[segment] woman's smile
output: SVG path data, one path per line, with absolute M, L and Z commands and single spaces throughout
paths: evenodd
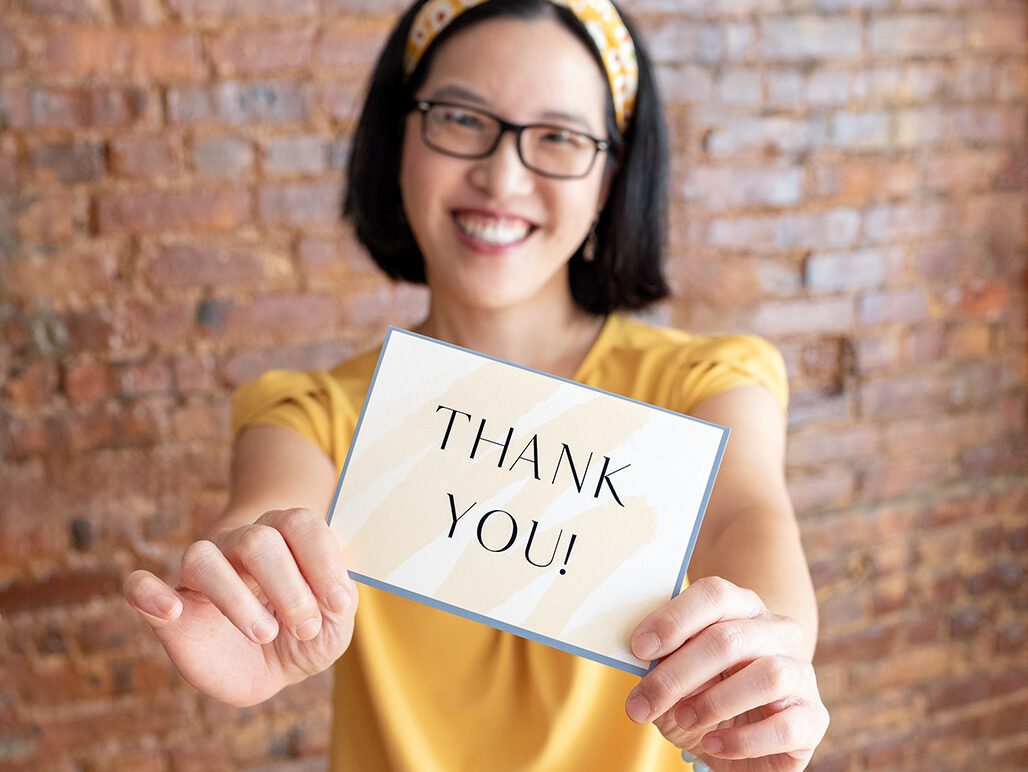
M 500 215 L 476 210 L 460 210 L 453 213 L 454 221 L 462 238 L 462 242 L 474 249 L 490 253 L 519 245 L 526 241 L 535 229 L 534 225 L 524 218 L 508 215 Z

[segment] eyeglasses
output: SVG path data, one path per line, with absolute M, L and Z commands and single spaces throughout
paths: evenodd
M 583 132 L 556 125 L 546 124 L 517 125 L 485 111 L 454 103 L 427 101 L 416 101 L 412 107 L 422 115 L 422 138 L 428 146 L 447 155 L 469 159 L 479 159 L 487 157 L 495 151 L 503 135 L 510 130 L 517 135 L 517 147 L 520 160 L 530 170 L 543 176 L 560 179 L 582 178 L 589 173 L 598 153 L 611 151 L 612 143 Z

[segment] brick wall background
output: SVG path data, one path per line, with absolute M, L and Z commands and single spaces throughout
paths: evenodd
M 226 496 L 230 389 L 269 367 L 324 367 L 378 341 L 388 323 L 412 323 L 425 309 L 421 292 L 385 283 L 337 220 L 342 173 L 365 75 L 402 2 L 357 0 L 0 0 L 0 770 L 320 769 L 328 742 L 328 678 L 316 679 L 243 712 L 200 698 L 180 682 L 154 639 L 120 599 L 120 579 L 136 565 L 171 574 L 184 545 L 211 524 Z M 793 391 L 789 476 L 818 590 L 822 619 L 818 674 L 834 720 L 815 770 L 1028 769 L 1028 449 L 1025 442 L 1028 155 L 1028 6 L 1012 0 L 625 0 L 647 32 L 660 69 L 675 152 L 671 272 L 678 295 L 657 314 L 677 326 L 699 330 L 754 330 L 774 340 L 787 356 Z

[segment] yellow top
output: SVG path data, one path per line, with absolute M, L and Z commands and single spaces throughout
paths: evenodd
M 631 772 L 687 771 L 679 752 L 651 725 L 637 726 L 625 716 L 624 701 L 638 677 L 370 587 L 363 586 L 353 642 L 336 666 L 332 770 L 401 770 L 405 772 L 617 770 Z M 755 381 L 767 388 L 785 410 L 788 394 L 784 361 L 772 344 L 753 336 L 700 336 L 653 327 L 617 314 L 611 316 L 575 376 L 575 381 L 687 414 L 706 397 Z M 271 371 L 238 389 L 233 400 L 234 431 L 255 423 L 292 428 L 317 443 L 341 470 L 378 356 L 377 350 L 352 358 L 328 372 Z

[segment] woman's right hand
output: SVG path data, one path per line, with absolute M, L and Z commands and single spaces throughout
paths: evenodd
M 308 509 L 265 512 L 254 524 L 219 531 L 210 539 L 192 543 L 182 557 L 180 586 L 173 588 L 151 573 L 140 569 L 127 576 L 123 590 L 130 604 L 148 621 L 182 676 L 201 692 L 238 707 L 260 703 L 284 687 L 327 669 L 348 647 L 352 636 L 358 593 L 345 568 L 340 541 L 321 516 Z

